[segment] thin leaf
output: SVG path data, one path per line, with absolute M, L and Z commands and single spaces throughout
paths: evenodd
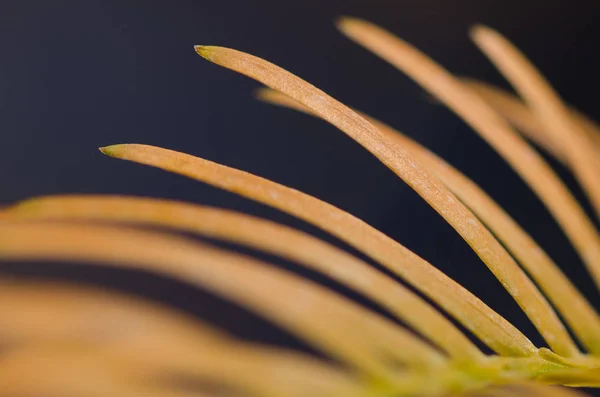
M 529 185 L 543 202 L 561 226 L 581 256 L 598 285 L 600 285 L 600 238 L 594 226 L 576 200 L 551 168 L 529 144 L 487 105 L 485 101 L 437 64 L 413 47 L 386 31 L 367 22 L 345 17 L 339 24 L 340 29 L 348 36 L 404 72 L 443 102 L 466 122 L 500 153 L 513 168 Z
M 585 347 L 594 352 L 600 352 L 600 319 L 596 311 L 543 250 L 501 207 L 470 179 L 442 159 L 402 133 L 375 119 L 363 114 L 364 117 L 381 131 L 407 150 L 429 169 L 494 232 L 531 275 L 551 301 Z M 310 110 L 285 95 L 269 89 L 261 89 L 258 94 L 259 99 L 276 105 L 283 106 L 314 115 Z
M 334 235 L 370 256 L 421 291 L 450 313 L 467 328 L 498 353 L 507 355 L 524 356 L 535 354 L 536 349 L 527 338 L 508 322 L 473 295 L 437 269 L 401 245 L 357 218 L 329 204 L 295 190 L 245 172 L 182 153 L 146 145 L 125 144 L 101 148 L 102 152 L 110 156 L 156 167 L 183 175 L 241 195 L 288 213 L 313 224 Z
M 380 381 L 393 382 L 396 378 L 391 369 L 395 359 L 415 370 L 426 370 L 441 366 L 445 360 L 435 350 L 410 333 L 367 310 L 317 285 L 253 259 L 161 234 L 124 230 L 120 228 L 78 225 L 58 225 L 5 221 L 0 226 L 0 257 L 7 259 L 67 260 L 102 262 L 112 266 L 138 268 L 176 278 L 211 291 L 252 310 L 285 328 L 314 346 L 349 364 Z
M 559 142 L 555 142 L 546 132 L 546 128 L 541 120 L 516 96 L 493 85 L 476 80 L 466 78 L 461 81 L 481 97 L 499 114 L 506 119 L 523 133 L 536 144 L 544 149 L 566 165 L 568 165 L 568 161 L 564 152 L 564 148 Z M 595 147 L 600 148 L 600 126 L 583 114 L 572 108 L 569 110 L 571 119 L 579 124 L 588 137 L 590 141 Z
M 590 142 L 586 133 L 579 124 L 571 119 L 570 113 L 556 92 L 546 80 L 517 48 L 496 31 L 483 26 L 477 26 L 472 31 L 472 39 L 501 72 L 528 103 L 539 119 L 544 124 L 547 133 L 555 143 L 560 143 L 574 173 L 583 187 L 598 215 L 600 215 L 600 185 L 597 178 L 600 171 L 600 164 L 597 159 L 600 153 Z
M 461 236 L 494 274 L 519 305 L 550 345 L 558 352 L 566 356 L 578 355 L 579 351 L 553 309 L 534 284 L 518 266 L 514 260 L 496 239 L 466 207 L 436 178 L 410 156 L 405 150 L 383 135 L 367 121 L 347 107 L 311 85 L 279 67 L 254 56 L 226 48 L 196 46 L 198 54 L 210 61 L 253 78 L 276 90 L 284 93 L 311 109 L 344 132 L 368 150 L 409 185 L 441 215 Z
M 131 298 L 86 288 L 36 282 L 5 282 L 0 282 L 0 331 L 5 347 L 22 355 L 23 347 L 39 359 L 40 355 L 51 353 L 47 360 L 58 366 L 54 360 L 94 360 L 94 366 L 109 359 L 111 366 L 118 369 L 117 374 L 125 372 L 120 368 L 126 363 L 125 374 L 148 386 L 161 386 L 157 379 L 165 379 L 176 374 L 220 384 L 262 396 L 283 397 L 361 395 L 365 387 L 341 371 L 320 361 L 301 354 L 265 346 L 251 345 L 235 340 L 218 330 L 157 305 Z M 66 389 L 74 382 L 72 378 L 63 380 Z M 92 385 L 95 379 L 85 379 Z M 22 374 L 30 374 L 35 367 Z M 150 395 L 145 392 L 139 395 Z
M 128 380 L 126 374 L 130 371 L 126 363 L 115 360 L 108 360 L 86 355 L 73 356 L 66 353 L 64 348 L 28 349 L 21 348 L 4 352 L 0 364 L 0 392 L 4 396 L 43 396 L 54 397 L 73 396 L 110 397 L 137 397 L 141 396 L 156 397 L 187 397 L 198 396 L 198 394 L 182 391 L 158 390 L 150 385 Z M 211 397 L 201 395 L 198 397 Z
M 482 359 L 484 355 L 452 323 L 418 296 L 394 280 L 377 271 L 366 263 L 345 252 L 304 233 L 269 221 L 226 210 L 165 200 L 116 196 L 50 196 L 23 202 L 5 211 L 6 215 L 20 219 L 68 219 L 136 222 L 180 229 L 245 245 L 277 255 L 320 272 L 362 293 L 388 309 L 447 352 L 454 359 L 471 363 Z

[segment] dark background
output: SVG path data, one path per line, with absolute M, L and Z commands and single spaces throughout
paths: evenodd
M 251 93 L 259 84 L 203 61 L 192 49 L 195 44 L 222 45 L 253 53 L 289 69 L 342 101 L 394 125 L 437 152 L 475 180 L 520 221 L 598 306 L 600 301 L 588 276 L 561 232 L 541 204 L 504 162 L 454 115 L 433 101 L 405 76 L 340 35 L 332 24 L 337 15 L 353 15 L 381 24 L 416 45 L 455 73 L 507 85 L 468 39 L 468 27 L 482 22 L 504 33 L 529 55 L 567 100 L 598 120 L 600 9 L 597 1 L 539 0 L 479 0 L 331 1 L 219 0 L 140 1 L 122 0 L 1 0 L 0 9 L 0 202 L 6 204 L 31 196 L 53 193 L 117 193 L 168 197 L 232 208 L 278 220 L 324 236 L 305 224 L 242 198 L 154 169 L 106 158 L 97 151 L 98 146 L 127 142 L 146 143 L 183 151 L 254 173 L 317 196 L 356 215 L 390 235 L 454 277 L 527 332 L 536 343 L 542 342 L 513 302 L 465 244 L 443 220 L 377 160 L 333 127 L 314 119 L 256 102 Z M 137 292 L 164 298 L 252 338 L 297 345 L 289 335 L 271 329 L 254 316 L 178 284 L 135 273 Z M 124 288 L 123 275 L 97 270 L 73 271 L 80 278 Z M 564 168 L 556 168 L 575 187 Z

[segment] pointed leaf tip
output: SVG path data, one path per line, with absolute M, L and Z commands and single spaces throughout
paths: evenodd
M 271 95 L 272 90 L 270 88 L 266 87 L 259 87 L 258 89 L 254 90 L 254 97 L 260 100 Z
M 350 25 L 354 23 L 358 23 L 362 22 L 362 20 L 358 18 L 350 16 L 344 15 L 337 17 L 335 22 L 336 24 L 339 28 L 343 28 L 345 26 Z
M 120 145 L 118 144 L 116 145 L 111 145 L 103 147 L 98 148 L 100 152 L 107 156 L 114 157 L 116 156 L 116 152 Z
M 211 46 L 197 45 L 193 47 L 197 53 L 198 54 L 202 57 L 210 61 L 211 61 L 215 51 L 214 51 L 216 47 Z
M 103 154 L 111 156 L 110 155 L 110 150 L 111 146 L 107 146 L 103 147 L 99 147 L 98 150 Z
M 371 25 L 371 23 L 359 18 L 348 16 L 340 16 L 336 21 L 336 27 L 344 34 L 350 36 L 352 32 L 356 27 L 360 26 Z
M 489 35 L 496 34 L 495 30 L 485 25 L 479 23 L 472 25 L 469 31 L 470 37 L 474 40 L 476 41 L 477 37 L 481 36 L 482 35 Z
M 346 20 L 350 18 L 346 16 L 339 16 L 335 18 L 334 22 L 335 26 L 341 29 L 345 23 Z

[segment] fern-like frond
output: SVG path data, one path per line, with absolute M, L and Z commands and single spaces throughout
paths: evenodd
M 210 292 L 251 311 L 305 342 L 325 357 L 244 341 L 177 310 L 117 293 L 53 283 L 0 278 L 0 395 L 77 395 L 131 397 L 295 397 L 524 396 L 574 397 L 582 394 L 555 385 L 600 387 L 600 318 L 596 310 L 532 237 L 471 179 L 407 136 L 379 121 L 351 109 L 295 75 L 261 58 L 225 47 L 197 46 L 196 52 L 209 61 L 248 76 L 269 87 L 258 92 L 262 100 L 311 114 L 331 123 L 369 151 L 413 189 L 456 230 L 510 294 L 543 337 L 548 347 L 534 345 L 522 332 L 462 286 L 404 246 L 349 213 L 290 187 L 188 154 L 142 144 L 121 144 L 100 148 L 103 154 L 176 173 L 242 196 L 304 220 L 352 246 L 413 287 L 417 293 L 366 262 L 334 246 L 295 229 L 233 211 L 162 199 L 95 195 L 62 195 L 31 199 L 0 210 L 0 261 L 61 261 L 143 271 L 179 281 Z M 600 286 L 600 237 L 592 221 L 553 170 L 513 126 L 570 167 L 600 214 L 600 187 L 594 182 L 600 168 L 600 127 L 567 106 L 513 44 L 489 28 L 477 27 L 472 31 L 475 42 L 511 82 L 526 102 L 482 83 L 456 78 L 414 47 L 375 25 L 354 18 L 342 18 L 337 25 L 344 34 L 406 73 L 461 117 L 506 159 L 546 205 L 576 249 L 596 282 Z M 332 279 L 382 307 L 405 327 L 319 284 L 265 262 L 172 233 L 191 233 L 240 245 L 283 258 Z M 477 339 L 494 352 L 485 354 L 471 338 Z
M 493 236 L 469 210 L 435 177 L 403 148 L 383 134 L 358 114 L 321 91 L 288 72 L 259 58 L 230 49 L 211 47 L 196 47 L 199 54 L 212 62 L 249 76 L 276 90 L 284 93 L 306 106 L 343 131 L 367 149 L 409 185 L 439 213 L 463 238 L 490 269 L 521 307 L 550 345 L 562 354 L 568 356 L 577 355 L 578 350 L 552 308 L 528 277 L 523 273 L 514 260 Z
M 8 210 L 7 214 L 23 219 L 114 221 L 173 228 L 239 244 L 273 254 L 315 270 L 353 289 L 386 308 L 443 350 L 454 360 L 469 363 L 480 361 L 483 357 L 481 351 L 461 332 L 441 314 L 413 292 L 354 256 L 309 235 L 282 225 L 232 211 L 172 201 L 154 199 L 112 196 L 58 196 L 28 200 Z
M 600 285 L 600 237 L 594 226 L 569 190 L 556 174 L 537 152 L 520 137 L 486 102 L 438 65 L 416 49 L 390 33 L 369 23 L 354 19 L 342 19 L 338 26 L 345 34 L 406 73 L 455 112 L 495 149 L 528 184 L 546 206 L 574 245 L 598 285 Z
M 382 132 L 408 150 L 449 188 L 463 203 L 469 207 L 509 250 L 540 287 L 586 348 L 595 353 L 600 345 L 600 318 L 595 310 L 546 253 L 518 223 L 514 220 L 490 197 L 470 179 L 439 157 L 399 131 L 367 115 L 362 115 Z M 278 105 L 294 109 L 311 114 L 309 110 L 285 95 L 269 89 L 263 89 L 258 92 L 259 99 Z
M 0 337 L 12 347 L 5 352 L 0 367 L 0 389 L 3 395 L 71 395 L 158 396 L 199 396 L 203 389 L 188 390 L 184 387 L 175 387 L 186 379 L 214 383 L 237 391 L 275 397 L 330 396 L 365 396 L 365 391 L 350 374 L 334 366 L 302 354 L 266 346 L 251 345 L 237 340 L 217 329 L 170 309 L 129 297 L 97 290 L 45 282 L 28 282 L 4 279 L 0 284 L 0 309 L 3 315 L 0 319 Z
M 319 227 L 344 241 L 373 258 L 421 291 L 446 310 L 491 348 L 502 354 L 528 357 L 535 354 L 536 350 L 533 344 L 519 331 L 475 296 L 424 260 L 387 236 L 355 217 L 331 205 L 298 191 L 248 173 L 189 155 L 165 149 L 144 145 L 126 144 L 102 148 L 103 152 L 108 155 L 153 166 L 184 175 L 238 194 L 288 213 Z

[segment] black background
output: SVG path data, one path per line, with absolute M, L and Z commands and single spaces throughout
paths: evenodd
M 459 119 L 434 101 L 405 76 L 337 33 L 333 21 L 338 15 L 358 16 L 382 25 L 421 48 L 453 72 L 507 85 L 468 39 L 469 26 L 482 22 L 504 33 L 526 52 L 568 101 L 598 120 L 600 10 L 597 1 L 529 0 L 281 1 L 270 0 L 170 1 L 92 0 L 1 0 L 0 13 L 0 202 L 6 204 L 31 196 L 53 193 L 116 193 L 167 197 L 232 208 L 270 218 L 325 236 L 301 222 L 228 193 L 157 170 L 104 157 L 95 148 L 109 144 L 131 142 L 152 144 L 179 150 L 251 172 L 314 195 L 351 212 L 390 235 L 461 282 L 520 327 L 539 345 L 541 339 L 495 279 L 450 227 L 414 193 L 379 162 L 342 133 L 318 120 L 257 102 L 251 94 L 259 84 L 202 60 L 192 49 L 195 44 L 222 45 L 253 53 L 289 69 L 342 101 L 390 123 L 434 150 L 478 182 L 538 240 L 598 307 L 600 300 L 576 255 L 542 205 L 505 163 Z M 71 271 L 80 278 L 124 288 L 135 278 L 134 289 L 146 295 L 164 298 L 226 326 L 236 328 L 244 337 L 298 345 L 288 334 L 273 330 L 251 315 L 172 282 L 138 274 L 122 276 L 97 270 Z M 563 168 L 557 167 L 579 197 L 583 197 Z

